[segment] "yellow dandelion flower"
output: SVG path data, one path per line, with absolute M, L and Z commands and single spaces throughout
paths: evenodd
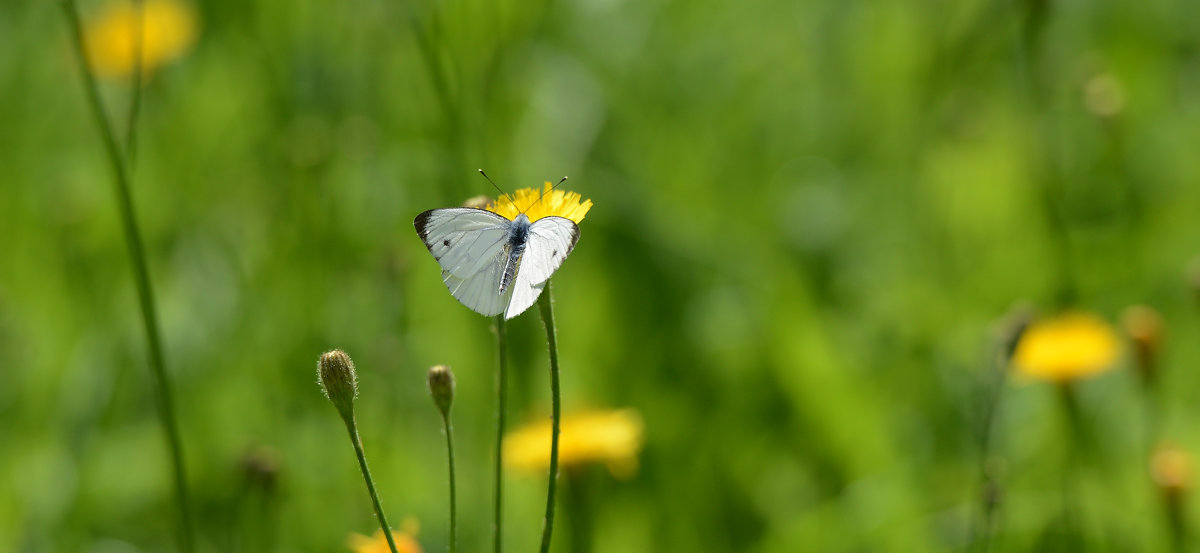
M 129 2 L 113 2 L 88 22 L 85 33 L 89 61 L 94 72 L 101 77 L 126 76 L 134 72 L 137 31 L 141 27 L 141 61 L 144 75 L 150 74 L 155 69 L 183 55 L 194 43 L 197 28 L 194 12 L 188 5 L 172 0 L 146 0 L 143 5 L 140 22 L 138 9 Z
M 643 422 L 639 413 L 631 408 L 617 410 L 584 412 L 563 416 L 559 441 L 559 462 L 562 467 L 576 466 L 592 462 L 603 462 L 615 477 L 625 479 L 635 474 L 638 467 L 638 455 L 643 443 Z M 549 468 L 549 453 L 551 442 L 551 422 L 547 420 L 518 428 L 506 434 L 503 444 L 504 462 L 509 468 L 521 471 L 542 473 Z
M 557 216 L 569 219 L 577 224 L 581 222 L 592 206 L 591 199 L 580 201 L 582 197 L 579 193 L 555 189 L 550 182 L 545 182 L 542 192 L 532 188 L 519 189 L 512 194 L 501 196 L 490 203 L 487 209 L 511 220 L 515 219 L 523 211 L 532 223 L 545 216 Z
M 391 553 L 386 537 L 381 530 L 376 530 L 373 536 L 369 537 L 352 532 L 347 540 L 347 546 L 355 553 Z M 392 536 L 399 553 L 424 553 L 415 538 L 417 531 L 417 522 L 413 519 L 406 519 L 402 524 L 402 530 L 392 532 Z
M 1037 321 L 1031 324 L 1020 337 L 1013 358 L 1013 363 L 1018 373 L 1029 378 L 1059 382 L 1067 382 L 1100 374 L 1113 366 L 1120 352 L 1120 340 L 1114 329 L 1098 316 L 1088 313 L 1075 312 Z

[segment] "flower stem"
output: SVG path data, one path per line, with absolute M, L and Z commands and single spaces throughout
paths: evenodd
M 1067 423 L 1066 431 L 1070 436 L 1069 447 L 1063 465 L 1063 473 L 1061 487 L 1061 510 L 1059 527 L 1063 533 L 1063 539 L 1068 541 L 1069 547 L 1065 548 L 1078 551 L 1082 548 L 1084 527 L 1081 520 L 1083 514 L 1080 508 L 1079 493 L 1079 475 L 1082 468 L 1081 459 L 1090 444 L 1074 388 L 1072 382 L 1063 382 L 1058 385 L 1058 393 Z
M 1163 494 L 1164 507 L 1171 538 L 1172 551 L 1179 553 L 1189 551 L 1189 537 L 1187 518 L 1184 506 L 1184 498 L 1182 494 L 1174 491 L 1168 491 Z
M 455 458 L 453 444 L 452 428 L 448 413 L 443 418 L 448 456 L 449 482 L 450 528 L 449 553 L 456 553 L 457 547 L 457 530 L 456 487 L 456 481 Z
M 570 552 L 575 553 L 591 553 L 593 549 L 593 516 L 591 506 L 589 473 L 584 470 L 572 470 L 568 468 L 564 473 L 564 501 L 567 514 L 567 526 L 569 534 Z
M 136 122 L 139 114 L 143 81 L 143 56 L 145 29 L 145 17 L 144 0 L 133 0 L 133 6 L 135 13 L 135 22 L 133 45 L 133 52 L 134 58 L 132 80 L 132 87 L 130 105 L 127 119 L 126 136 L 126 153 L 131 170 L 134 164 L 136 149 Z
M 1001 489 L 997 471 L 992 464 L 992 452 L 994 427 L 1001 404 L 1006 378 L 1006 367 L 1009 361 L 1007 351 L 1003 354 L 996 354 L 989 365 L 981 393 L 983 397 L 983 409 L 980 423 L 977 429 L 978 441 L 978 473 L 979 511 L 971 532 L 975 550 L 986 553 L 990 550 L 1001 500 Z
M 368 489 L 378 521 L 388 543 L 391 553 L 398 553 L 391 531 L 378 498 L 373 479 L 370 474 L 354 418 L 352 414 L 344 420 L 359 463 L 360 468 Z
M 497 428 L 496 447 L 494 465 L 494 511 L 493 534 L 493 552 L 498 553 L 502 552 L 502 460 L 503 438 L 505 426 L 506 400 L 506 371 L 508 363 L 506 325 L 503 313 L 497 316 L 496 322 L 499 364 L 499 369 L 497 375 Z
M 182 551 L 190 553 L 194 547 L 182 445 L 174 413 L 173 401 L 162 348 L 152 287 L 146 262 L 143 241 L 134 212 L 128 168 L 121 153 L 111 125 L 105 111 L 87 58 L 79 13 L 74 0 L 63 0 L 62 5 L 70 27 L 74 47 L 90 105 L 100 130 L 103 141 L 115 175 L 115 189 L 124 233 L 135 279 L 135 285 L 147 341 L 149 362 L 154 378 L 157 402 L 172 459 L 175 492 L 180 514 L 180 541 Z
M 558 471 L 558 451 L 561 411 L 558 354 L 552 304 L 551 282 L 547 282 L 545 291 L 539 299 L 539 307 L 546 331 L 550 359 L 552 408 L 552 431 L 546 509 L 540 552 L 545 553 L 549 551 L 554 519 Z

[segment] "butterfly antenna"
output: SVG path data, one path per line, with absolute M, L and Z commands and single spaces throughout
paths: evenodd
M 478 169 L 478 172 L 500 193 L 502 197 L 506 199 L 516 208 L 518 212 L 521 212 L 520 208 L 513 199 L 492 181 L 488 175 L 482 169 Z
M 550 190 L 540 194 L 538 199 L 534 203 L 529 206 L 530 210 L 535 205 L 541 202 L 544 197 L 568 179 L 565 175 L 562 179 L 552 186 Z

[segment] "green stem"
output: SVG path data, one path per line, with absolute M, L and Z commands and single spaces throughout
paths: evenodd
M 131 101 L 127 120 L 126 137 L 126 152 L 130 168 L 134 166 L 136 147 L 136 125 L 141 103 L 141 90 L 143 82 L 143 60 L 145 13 L 143 0 L 133 0 L 134 10 L 136 14 L 135 35 L 133 42 L 133 51 L 134 57 L 132 81 Z
M 115 175 L 115 187 L 122 224 L 133 270 L 143 324 L 147 339 L 149 363 L 153 374 L 157 401 L 172 459 L 176 497 L 180 513 L 180 538 L 182 550 L 189 553 L 194 550 L 194 545 L 181 440 L 174 414 L 174 409 L 169 380 L 166 370 L 151 283 L 147 266 L 141 233 L 135 216 L 128 170 L 100 98 L 95 79 L 88 62 L 78 10 L 74 0 L 64 0 L 62 6 L 69 23 L 74 46 L 89 102 L 95 117 Z
M 1063 468 L 1060 526 L 1069 549 L 1077 551 L 1082 550 L 1084 527 L 1081 522 L 1083 514 L 1080 508 L 1079 493 L 1079 474 L 1083 467 L 1081 460 L 1089 443 L 1077 398 L 1071 382 L 1058 383 L 1058 392 L 1066 420 L 1068 432 L 1070 436 L 1069 446 Z
M 569 534 L 570 552 L 575 553 L 591 553 L 593 540 L 593 520 L 589 490 L 591 475 L 584 467 L 577 467 L 575 471 L 568 467 L 565 471 L 564 500 L 567 513 L 567 523 Z
M 494 512 L 493 535 L 493 552 L 498 553 L 502 552 L 502 459 L 503 439 L 505 427 L 506 396 L 507 344 L 505 314 L 498 315 L 496 321 L 499 362 L 499 370 L 497 374 L 497 427 L 496 446 L 494 466 Z
M 457 530 L 456 487 L 456 481 L 455 458 L 453 444 L 452 427 L 450 423 L 449 414 L 443 416 L 444 425 L 448 455 L 449 481 L 450 527 L 449 553 L 456 553 L 457 547 Z
M 560 389 L 558 355 L 552 304 L 551 282 L 547 281 L 545 293 L 538 299 L 539 307 L 546 331 L 549 353 L 551 377 L 552 415 L 552 428 L 548 486 L 544 526 L 540 549 L 541 553 L 549 552 L 554 519 L 558 471 L 558 450 L 561 414 Z
M 1182 553 L 1189 550 L 1189 546 L 1187 519 L 1184 509 L 1184 496 L 1179 490 L 1164 491 L 1164 506 L 1169 527 L 1173 552 Z
M 344 420 L 358 459 L 360 468 L 368 489 L 378 521 L 388 543 L 391 553 L 398 553 L 393 537 L 380 503 L 372 477 L 371 477 L 353 415 L 352 414 Z
M 976 549 L 984 553 L 990 551 L 992 539 L 995 532 L 995 524 L 1000 504 L 1000 484 L 994 468 L 991 463 L 993 440 L 993 428 L 998 414 L 1006 380 L 1006 369 L 1009 359 L 1007 344 L 1002 344 L 1001 349 L 1005 353 L 993 355 L 987 371 L 984 394 L 984 410 L 981 423 L 978 429 L 979 441 L 978 468 L 980 499 L 980 513 L 972 534 Z

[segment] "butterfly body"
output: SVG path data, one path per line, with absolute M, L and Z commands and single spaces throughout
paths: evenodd
M 481 314 L 490 316 L 503 313 L 506 318 L 512 318 L 524 311 L 534 303 L 550 278 L 573 248 L 579 236 L 578 226 L 568 218 L 547 216 L 531 222 L 523 212 L 511 220 L 490 211 L 472 208 L 445 208 L 430 210 L 420 214 L 413 220 L 417 233 L 442 268 L 443 281 L 453 296 L 466 306 Z
M 498 294 L 504 294 L 515 276 L 527 244 L 531 223 L 526 215 L 521 213 L 511 223 L 508 230 L 508 241 L 509 253 Z

